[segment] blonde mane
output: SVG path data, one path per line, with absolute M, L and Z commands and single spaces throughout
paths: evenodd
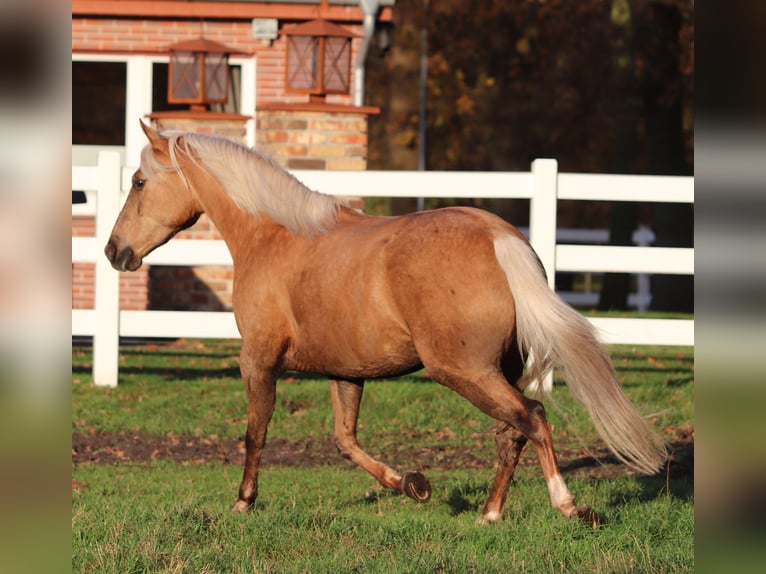
M 264 215 L 286 228 L 293 234 L 310 237 L 325 233 L 335 225 L 340 205 L 338 199 L 333 196 L 312 191 L 280 166 L 272 159 L 258 151 L 244 146 L 227 139 L 194 133 L 168 131 L 161 134 L 168 142 L 172 166 L 164 166 L 153 157 L 150 145 L 142 153 L 142 167 L 149 178 L 154 171 L 175 170 L 186 180 L 180 165 L 179 154 L 184 155 L 199 167 L 209 172 L 222 186 L 240 208 L 255 216 Z

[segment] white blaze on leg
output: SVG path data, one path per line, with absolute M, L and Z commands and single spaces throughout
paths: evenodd
M 547 484 L 549 491 L 551 500 L 553 507 L 562 510 L 566 506 L 573 506 L 574 501 L 574 497 L 568 489 L 563 479 L 560 474 L 555 474 L 548 480 Z
M 499 522 L 501 518 L 501 513 L 493 510 L 479 516 L 476 520 L 477 524 L 493 524 Z

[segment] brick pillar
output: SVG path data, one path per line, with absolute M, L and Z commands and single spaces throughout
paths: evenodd
M 368 144 L 368 115 L 379 113 L 378 108 L 345 106 L 328 104 L 272 104 L 261 105 L 258 110 L 256 135 L 257 147 L 270 155 L 285 168 L 292 170 L 308 169 L 329 170 L 365 170 L 367 166 Z M 362 211 L 365 207 L 364 198 L 346 198 L 347 203 Z
M 249 117 L 244 115 L 229 113 L 185 111 L 156 112 L 149 115 L 155 128 L 160 131 L 167 130 L 176 130 L 214 135 L 227 138 L 240 143 L 245 143 L 246 129 L 245 125 Z
M 325 111 L 306 110 L 299 108 L 270 108 L 260 109 L 257 114 L 257 146 L 268 153 L 285 168 L 292 169 L 363 170 L 367 168 L 367 112 L 359 112 L 353 107 L 344 108 L 343 111 Z

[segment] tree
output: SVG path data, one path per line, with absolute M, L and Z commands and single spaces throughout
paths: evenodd
M 527 170 L 536 157 L 556 157 L 562 171 L 617 173 L 693 173 L 693 0 L 520 0 L 475 2 L 471 0 L 398 0 L 394 12 L 395 33 L 392 47 L 386 57 L 369 62 L 370 102 L 382 108 L 381 115 L 370 120 L 370 167 L 381 169 L 415 169 L 417 165 L 418 75 L 419 30 L 426 26 L 429 40 L 427 130 L 427 168 L 443 170 Z M 637 212 L 630 204 L 616 207 L 606 204 L 574 205 L 561 203 L 559 216 L 570 226 L 601 227 L 611 216 L 613 236 L 626 241 L 638 222 L 662 224 L 663 211 Z M 500 213 L 516 224 L 525 224 L 526 205 Z M 622 307 L 628 290 L 624 279 L 608 305 Z

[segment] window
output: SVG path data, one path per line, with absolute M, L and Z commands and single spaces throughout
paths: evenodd
M 73 61 L 72 66 L 72 145 L 125 145 L 126 83 L 128 65 L 124 62 L 101 62 Z

